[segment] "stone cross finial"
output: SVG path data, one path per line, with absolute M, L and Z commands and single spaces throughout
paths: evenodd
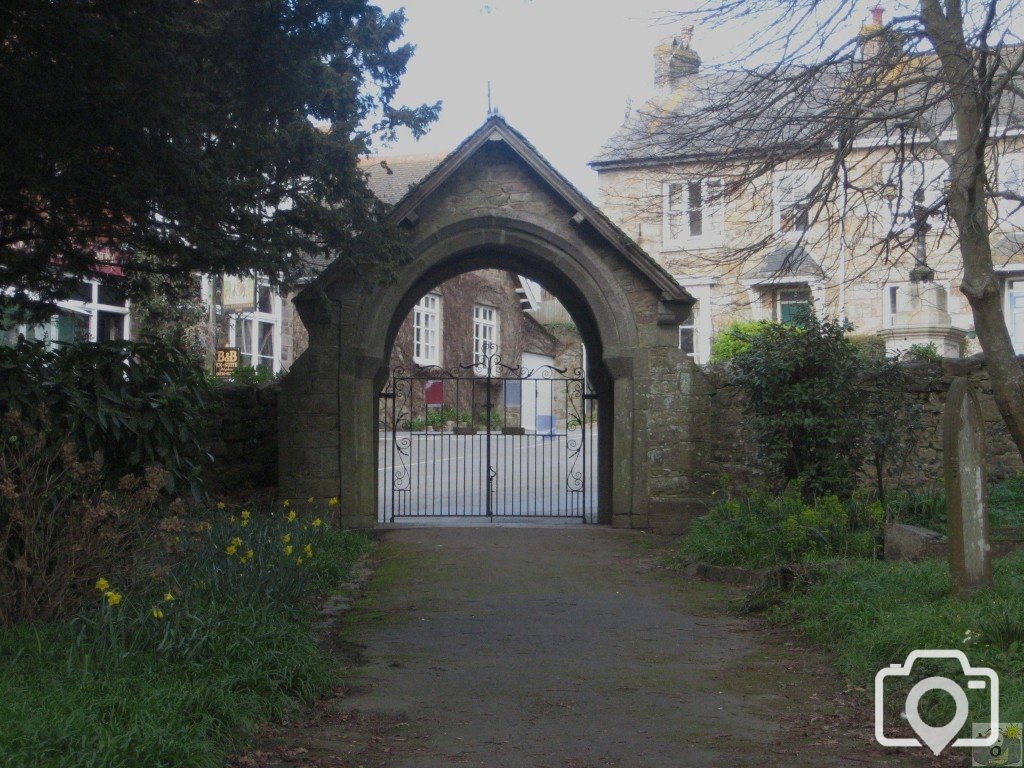
M 678 38 L 680 46 L 687 49 L 691 48 L 694 31 L 694 27 L 691 25 L 684 25 L 681 29 Z
M 948 394 L 943 421 L 944 474 L 947 497 L 947 516 L 949 525 L 950 563 L 954 587 L 961 595 L 992 586 L 991 549 L 989 540 L 985 462 L 985 426 L 977 398 L 966 377 L 958 377 L 953 381 Z

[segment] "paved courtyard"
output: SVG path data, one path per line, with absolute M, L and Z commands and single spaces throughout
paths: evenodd
M 487 515 L 488 466 L 491 470 L 491 513 L 506 522 L 537 518 L 597 521 L 597 429 L 588 427 L 584 435 L 579 431 L 550 435 L 491 435 L 489 457 L 487 436 L 426 432 L 382 432 L 379 437 L 378 476 L 379 522 L 390 522 L 392 509 L 397 520 L 426 522 L 459 519 L 479 520 Z
M 658 566 L 665 539 L 583 525 L 555 527 L 418 527 L 388 532 L 378 553 L 378 566 L 360 602 L 333 639 L 347 684 L 306 722 L 284 729 L 264 744 L 268 755 L 298 756 L 303 765 L 379 768 L 436 768 L 456 766 L 483 768 L 687 768 L 691 766 L 901 766 L 901 758 L 870 744 L 870 727 L 850 726 L 869 704 L 844 694 L 824 660 L 783 633 L 773 634 L 729 613 L 729 601 L 736 594 L 723 586 L 685 579 Z

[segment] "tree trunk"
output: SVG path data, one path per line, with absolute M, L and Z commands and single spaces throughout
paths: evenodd
M 952 105 L 957 138 L 952 162 L 948 210 L 958 230 L 960 250 L 964 268 L 961 289 L 971 305 L 977 335 L 986 358 L 986 365 L 997 407 L 1020 454 L 1024 459 L 1024 373 L 1014 351 L 1004 316 L 1002 282 L 995 272 L 992 259 L 987 198 L 986 154 L 991 128 L 989 116 L 992 96 L 984 79 L 980 74 L 975 52 L 965 41 L 962 8 L 959 3 L 942 4 L 937 0 L 921 0 L 921 17 L 926 35 L 935 47 Z

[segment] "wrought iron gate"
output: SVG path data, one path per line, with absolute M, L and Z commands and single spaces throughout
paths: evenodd
M 597 500 L 592 469 L 596 464 L 596 406 L 581 369 L 571 372 L 546 365 L 530 370 L 503 364 L 497 354 L 491 354 L 477 362 L 452 368 L 426 367 L 410 372 L 394 370 L 380 398 L 378 518 L 383 523 L 415 518 L 576 518 L 584 522 L 595 522 Z

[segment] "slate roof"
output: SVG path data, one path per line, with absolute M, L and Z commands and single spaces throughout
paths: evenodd
M 768 252 L 757 266 L 742 275 L 742 279 L 755 280 L 782 280 L 788 277 L 817 278 L 824 278 L 824 271 L 808 250 L 801 245 L 794 246 L 780 246 Z
M 446 154 L 413 154 L 393 156 L 372 156 L 360 159 L 359 166 L 366 173 L 368 187 L 378 198 L 389 205 L 393 205 L 403 198 L 411 188 L 418 184 L 445 158 Z
M 821 69 L 813 78 L 803 78 L 803 70 L 793 67 L 751 71 L 704 69 L 680 80 L 675 87 L 663 90 L 632 113 L 589 163 L 597 169 L 611 166 L 728 156 L 737 153 L 763 154 L 765 147 L 789 146 L 811 150 L 833 139 L 837 126 L 850 130 L 859 138 L 879 138 L 899 131 L 897 124 L 880 124 L 874 119 L 859 125 L 854 121 L 856 87 L 863 65 L 857 62 L 840 62 Z M 939 132 L 953 127 L 950 102 L 940 99 L 935 87 L 919 86 L 899 90 L 899 101 L 882 101 L 861 95 L 860 101 L 870 100 L 873 115 L 883 108 L 903 113 L 910 104 L 924 107 L 923 120 Z M 1003 94 L 995 125 L 1024 128 L 1024 100 L 1008 91 Z M 938 66 L 933 56 L 922 55 L 905 67 L 917 75 L 921 69 Z
M 500 114 L 494 113 L 487 118 L 484 124 L 429 170 L 394 203 L 389 215 L 398 224 L 414 216 L 418 205 L 432 194 L 488 141 L 501 140 L 558 195 L 576 210 L 581 224 L 585 222 L 641 274 L 660 290 L 665 301 L 692 304 L 695 300 L 665 269 L 638 245 L 567 179 L 553 167 L 523 135 L 509 125 Z M 405 180 L 412 177 L 414 171 L 410 168 L 396 184 L 392 178 L 382 189 L 382 194 L 397 194 Z M 340 267 L 336 261 L 317 277 L 313 284 L 326 284 L 334 280 Z M 301 292 L 298 300 L 312 293 L 313 288 L 311 284 Z M 410 165 L 416 165 L 416 172 L 422 170 L 429 160 L 416 164 L 410 158 Z M 381 171 L 370 169 L 370 174 L 382 178 Z M 392 166 L 392 158 L 386 158 L 388 166 Z M 400 174 L 388 174 L 383 168 L 383 176 Z

